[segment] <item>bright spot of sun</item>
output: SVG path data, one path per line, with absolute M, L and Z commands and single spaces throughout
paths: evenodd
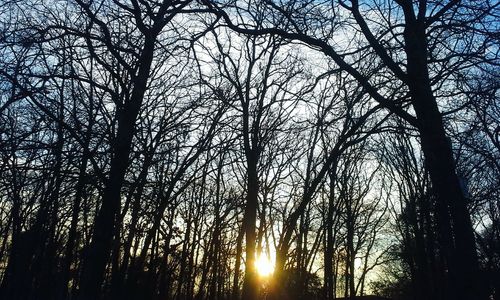
M 259 255 L 256 260 L 255 262 L 255 266 L 257 271 L 260 276 L 267 276 L 271 275 L 274 271 L 274 264 L 267 255 Z

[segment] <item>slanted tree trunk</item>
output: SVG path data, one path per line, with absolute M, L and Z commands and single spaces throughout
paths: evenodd
M 474 232 L 467 205 L 467 201 L 461 189 L 450 144 L 445 132 L 442 117 L 439 111 L 436 99 L 432 91 L 427 64 L 427 45 L 425 31 L 425 23 L 423 19 L 416 19 L 411 4 L 404 6 L 406 25 L 404 35 L 406 46 L 408 83 L 412 101 L 417 117 L 422 149 L 425 157 L 425 161 L 440 208 L 437 212 L 438 223 L 440 227 L 451 225 L 453 232 L 442 247 L 453 247 L 444 251 L 449 268 L 449 274 L 451 282 L 450 297 L 454 299 L 484 299 L 484 293 L 480 287 L 478 272 L 478 262 L 475 244 Z
M 105 271 L 111 251 L 114 232 L 114 223 L 116 215 L 120 210 L 121 194 L 121 190 L 129 160 L 133 137 L 135 130 L 135 124 L 144 96 L 153 58 L 155 40 L 151 37 L 146 37 L 143 46 L 138 74 L 134 79 L 134 85 L 130 99 L 124 106 L 120 112 L 118 123 L 117 135 L 112 148 L 113 157 L 111 161 L 109 177 L 103 194 L 101 207 L 96 217 L 92 239 L 90 246 L 84 260 L 81 281 L 80 299 L 97 299 L 99 294 Z

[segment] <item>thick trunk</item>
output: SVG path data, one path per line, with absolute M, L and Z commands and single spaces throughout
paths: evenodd
M 444 129 L 443 121 L 439 111 L 436 99 L 433 95 L 427 67 L 427 50 L 424 22 L 408 18 L 405 32 L 405 38 L 408 63 L 407 67 L 409 88 L 413 106 L 417 116 L 422 149 L 425 157 L 425 161 L 438 202 L 438 223 L 440 227 L 451 225 L 452 235 L 443 246 L 452 248 L 444 250 L 449 268 L 451 288 L 449 296 L 455 299 L 482 299 L 478 271 L 478 264 L 473 227 L 467 207 L 467 200 L 461 189 L 455 167 L 452 150 Z M 448 229 L 443 227 L 441 231 L 445 231 Z
M 452 153 L 441 123 L 440 117 L 431 118 L 422 118 L 422 124 L 440 124 L 433 129 L 425 128 L 420 131 L 421 141 L 426 163 L 433 183 L 433 188 L 439 201 L 437 218 L 439 218 L 438 225 L 442 228 L 441 232 L 448 232 L 451 224 L 452 235 L 448 237 L 442 237 L 443 243 L 449 269 L 452 288 L 456 293 L 455 299 L 471 299 L 478 295 L 477 284 L 478 265 L 473 228 L 467 206 L 466 199 L 463 194 L 455 171 Z M 428 127 L 424 125 L 420 127 Z
M 253 300 L 258 298 L 258 290 L 257 273 L 255 265 L 256 243 L 256 217 L 258 201 L 258 188 L 257 159 L 251 159 L 251 156 L 247 163 L 248 167 L 247 198 L 243 223 L 246 241 L 246 249 L 245 272 L 243 285 L 242 300 Z
M 132 141 L 135 129 L 135 122 L 141 106 L 145 92 L 153 57 L 154 47 L 154 39 L 150 38 L 146 38 L 140 61 L 141 63 L 137 77 L 134 80 L 134 85 L 131 98 L 129 102 L 125 104 L 120 113 L 117 134 L 113 147 L 113 154 L 108 181 L 105 188 L 102 200 L 102 205 L 96 217 L 92 241 L 90 245 L 84 261 L 80 294 L 79 299 L 97 299 L 100 291 L 111 250 L 113 238 L 115 217 L 120 209 L 120 200 L 121 190 L 129 160 L 129 156 L 132 146 Z

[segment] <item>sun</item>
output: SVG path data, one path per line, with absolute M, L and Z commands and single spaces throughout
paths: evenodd
M 255 262 L 255 266 L 257 271 L 260 276 L 265 277 L 269 276 L 270 275 L 274 272 L 274 264 L 267 255 L 259 255 L 256 260 Z

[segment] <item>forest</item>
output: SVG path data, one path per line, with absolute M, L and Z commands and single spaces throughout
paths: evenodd
M 500 1 L 489 0 L 0 0 L 0 300 L 106 299 L 171 300 L 322 300 L 345 299 L 437 300 L 500 300 Z

